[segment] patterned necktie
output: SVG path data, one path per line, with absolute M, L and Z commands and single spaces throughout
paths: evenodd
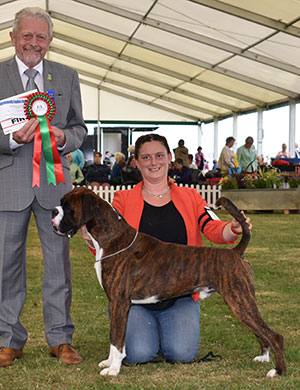
M 28 80 L 26 86 L 26 91 L 29 91 L 35 89 L 39 90 L 35 82 L 34 81 L 35 76 L 38 74 L 38 71 L 34 69 L 28 68 L 24 73 L 28 76 Z

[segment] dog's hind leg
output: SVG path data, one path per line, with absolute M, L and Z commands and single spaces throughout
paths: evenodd
M 270 354 L 270 346 L 264 342 L 265 341 L 261 339 L 260 340 L 258 336 L 258 340 L 261 346 L 261 350 L 262 354 L 258 356 L 257 356 L 252 360 L 259 362 L 269 362 L 271 361 Z
M 268 352 L 267 352 L 270 347 L 273 351 L 275 356 L 275 369 L 270 370 L 266 376 L 272 377 L 278 374 L 280 375 L 286 372 L 284 349 L 284 341 L 282 336 L 274 331 L 265 323 L 260 314 L 256 304 L 255 298 L 252 294 L 248 295 L 242 293 L 244 289 L 240 289 L 235 291 L 232 289 L 230 295 L 222 296 L 232 312 L 240 322 L 251 330 L 255 334 L 259 341 L 263 352 L 263 356 L 267 357 Z M 263 362 L 263 359 L 259 360 Z
M 123 302 L 117 301 L 109 304 L 110 320 L 110 351 L 108 359 L 103 361 L 99 363 L 99 367 L 107 367 L 100 371 L 100 375 L 108 375 L 115 376 L 119 374 L 122 361 L 126 356 L 125 349 L 125 341 L 127 321 L 130 305 Z

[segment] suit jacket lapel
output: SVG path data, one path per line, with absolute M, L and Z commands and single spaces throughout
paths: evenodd
M 51 64 L 46 60 L 44 60 L 43 67 L 43 75 L 44 87 L 44 91 L 46 94 L 48 90 L 54 90 L 53 79 L 53 71 L 51 68 Z
M 15 91 L 15 94 L 19 94 L 23 92 L 24 92 L 24 88 L 22 82 L 19 72 L 17 64 L 14 57 L 12 59 L 7 62 L 8 70 L 7 74 L 11 84 L 13 87 Z

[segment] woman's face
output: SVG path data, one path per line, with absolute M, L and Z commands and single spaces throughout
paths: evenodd
M 152 142 L 147 142 L 142 145 L 139 151 L 139 156 L 137 161 L 137 165 L 140 170 L 144 180 L 149 182 L 156 183 L 167 179 L 168 175 L 168 168 L 171 161 L 171 153 L 168 153 L 165 147 L 161 142 L 157 141 L 150 141 Z

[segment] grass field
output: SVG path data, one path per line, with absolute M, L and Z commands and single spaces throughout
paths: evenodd
M 84 362 L 77 366 L 68 366 L 56 359 L 50 357 L 43 330 L 41 287 L 43 272 L 41 249 L 34 220 L 31 222 L 28 240 L 28 258 L 27 262 L 28 284 L 27 300 L 22 315 L 22 322 L 30 334 L 22 358 L 9 367 L 0 369 L 0 390 L 31 390 L 35 389 L 54 390 L 81 390 L 98 389 L 115 390 L 122 389 L 131 390 L 158 389 L 162 390 L 221 389 L 300 389 L 300 220 L 300 214 L 251 214 L 250 216 L 253 223 L 253 235 L 246 253 L 247 260 L 251 262 L 254 270 L 258 305 L 264 318 L 269 325 L 284 336 L 288 374 L 282 377 L 266 378 L 266 373 L 273 367 L 273 363 L 255 363 L 251 359 L 260 353 L 258 343 L 252 333 L 238 323 L 220 297 L 216 294 L 208 300 L 201 303 L 201 337 L 199 349 L 199 358 L 211 351 L 224 357 L 221 362 L 182 364 L 171 365 L 166 363 L 152 364 L 130 367 L 122 367 L 119 377 L 103 377 L 99 375 L 98 362 L 106 358 L 109 350 L 109 324 L 107 314 L 107 300 L 97 281 L 93 265 L 94 259 L 87 249 L 83 240 L 76 234 L 71 241 L 71 254 L 73 285 L 73 294 L 72 315 L 76 328 L 72 344 L 84 358 Z M 223 220 L 230 218 L 223 212 L 218 212 Z

